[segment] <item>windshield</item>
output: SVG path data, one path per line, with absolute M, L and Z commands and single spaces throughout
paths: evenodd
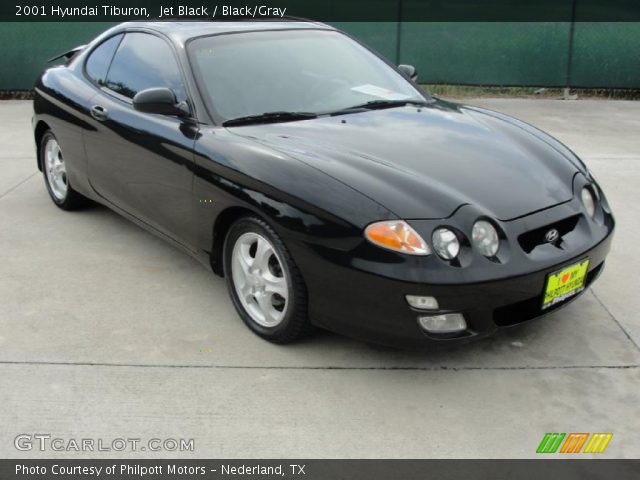
M 189 55 L 201 91 L 216 120 L 221 121 L 271 112 L 305 112 L 321 114 L 345 109 L 371 101 L 384 100 L 403 100 L 424 102 L 425 98 L 401 75 L 364 47 L 339 32 L 320 30 L 290 30 L 286 31 L 264 31 L 212 36 L 199 38 L 189 44 Z

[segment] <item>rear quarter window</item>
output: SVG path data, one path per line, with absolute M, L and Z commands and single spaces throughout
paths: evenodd
M 99 85 L 105 85 L 107 73 L 114 54 L 123 36 L 121 33 L 106 40 L 93 50 L 86 62 L 85 67 L 86 74 L 91 80 Z

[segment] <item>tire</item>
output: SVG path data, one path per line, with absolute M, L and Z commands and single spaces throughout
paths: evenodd
M 231 226 L 225 239 L 223 250 L 225 279 L 234 306 L 245 324 L 257 335 L 273 343 L 284 344 L 293 342 L 307 335 L 312 331 L 307 312 L 307 293 L 303 279 L 292 257 L 277 233 L 263 220 L 254 216 L 247 216 L 239 219 Z
M 75 210 L 83 207 L 88 203 L 88 199 L 73 189 L 69 182 L 66 171 L 66 165 L 62 152 L 55 136 L 49 129 L 44 134 L 41 141 L 39 152 L 43 175 L 48 193 L 55 205 L 64 210 Z

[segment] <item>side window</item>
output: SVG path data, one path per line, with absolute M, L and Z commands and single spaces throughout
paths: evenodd
M 162 39 L 153 35 L 142 33 L 126 33 L 117 51 L 107 74 L 106 86 L 110 89 L 131 99 L 138 92 L 144 89 L 154 87 L 167 87 L 173 89 L 179 102 L 186 99 L 186 95 L 178 65 L 170 46 Z
M 121 34 L 112 37 L 100 44 L 90 55 L 85 65 L 86 73 L 92 80 L 100 85 L 104 85 L 108 69 L 114 54 L 122 38 Z

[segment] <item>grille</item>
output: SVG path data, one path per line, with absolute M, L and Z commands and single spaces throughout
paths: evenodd
M 563 236 L 574 230 L 581 216 L 578 214 L 548 225 L 523 233 L 518 237 L 518 241 L 521 247 L 526 253 L 530 253 L 536 247 L 543 244 L 548 243 L 545 239 L 545 236 L 548 231 L 553 228 L 557 229 L 559 233 L 558 241 L 554 242 L 554 244 L 559 244 Z

